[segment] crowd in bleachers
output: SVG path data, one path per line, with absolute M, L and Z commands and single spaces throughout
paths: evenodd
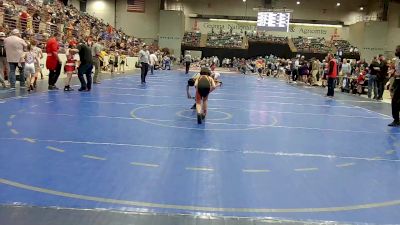
M 0 31 L 9 34 L 12 30 L 17 28 L 21 31 L 22 37 L 27 40 L 36 39 L 39 43 L 39 47 L 44 47 L 44 43 L 50 35 L 56 32 L 62 32 L 63 34 L 61 42 L 65 44 L 72 39 L 80 38 L 85 39 L 89 37 L 98 38 L 103 41 L 106 48 L 121 51 L 128 55 L 136 55 L 139 50 L 140 40 L 126 34 L 120 29 L 119 30 L 106 23 L 102 20 L 80 11 L 71 5 L 66 7 L 59 1 L 49 4 L 42 3 L 38 1 L 19 0 L 17 1 L 4 1 L 0 2 L 0 13 L 3 19 L 3 25 L 0 29 Z
M 199 47 L 200 44 L 201 34 L 200 32 L 185 32 L 182 42 L 182 44 L 186 46 Z
M 299 37 L 295 37 L 297 38 L 292 38 L 292 40 L 298 52 L 317 53 L 326 53 L 331 51 L 331 47 L 328 46 L 326 41 L 325 38 L 311 38 Z
M 42 69 L 49 71 L 48 90 L 58 90 L 56 83 L 62 71 L 67 75 L 64 91 L 71 91 L 70 82 L 73 74 L 77 74 L 81 83 L 80 91 L 90 91 L 92 82 L 97 85 L 101 79 L 99 74 L 103 71 L 114 73 L 124 73 L 128 62 L 127 56 L 139 56 L 140 63 L 134 65 L 147 75 L 148 69 L 170 69 L 174 58 L 167 47 L 159 51 L 157 46 L 144 44 L 138 39 L 127 35 L 120 29 L 118 30 L 101 20 L 86 13 L 81 12 L 72 6 L 66 6 L 57 1 L 43 4 L 42 2 L 29 0 L 19 0 L 15 1 L 0 1 L 0 20 L 4 21 L 0 27 L 0 84 L 2 88 L 15 89 L 18 80 L 20 89 L 36 90 L 36 82 L 39 78 L 44 79 Z M 87 84 L 82 76 L 86 75 Z M 61 54 L 67 59 L 62 59 Z M 92 72 L 95 72 L 92 79 Z M 45 64 L 42 60 L 46 60 Z
M 238 34 L 231 32 L 225 32 L 221 31 L 218 33 L 213 32 L 208 34 L 206 47 L 223 48 L 241 48 L 246 45 L 243 42 L 243 37 L 246 36 L 249 42 L 261 42 L 284 45 L 289 43 L 289 37 L 275 36 L 262 32 L 246 32 L 243 34 Z M 348 55 L 358 55 L 359 53 L 357 48 L 345 40 L 339 40 L 329 41 L 322 37 L 320 38 L 296 37 L 291 39 L 294 45 L 299 53 L 323 53 L 334 52 L 341 56 L 345 54 Z M 186 32 L 183 38 L 182 44 L 186 46 L 200 47 L 201 32 Z
M 334 40 L 336 41 L 332 41 L 332 42 L 334 46 L 337 50 L 339 52 L 340 52 L 348 54 L 354 53 L 354 54 L 358 53 L 358 48 L 356 47 L 351 45 L 349 41 L 345 40 Z
M 243 44 L 243 37 L 241 34 L 229 33 L 225 32 L 221 32 L 219 33 L 209 33 L 207 37 L 207 42 L 206 46 L 208 47 L 225 48 L 242 48 Z
M 359 53 L 357 47 L 353 46 L 346 40 L 334 40 L 328 41 L 324 39 L 326 38 L 315 38 L 295 37 L 297 38 L 292 38 L 292 40 L 294 44 L 297 49 L 297 52 L 304 53 L 321 53 L 334 52 L 338 55 L 340 56 L 347 55 L 358 55 Z
M 247 36 L 249 41 L 260 42 L 264 42 L 276 44 L 287 44 L 288 42 L 288 38 L 286 37 L 275 36 L 266 34 L 265 32 L 259 32 L 255 33 L 248 33 Z

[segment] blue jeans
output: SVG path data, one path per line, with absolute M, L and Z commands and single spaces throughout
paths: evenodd
M 23 70 L 23 67 L 18 67 L 18 63 L 14 63 L 10 62 L 9 65 L 10 70 L 9 75 L 10 86 L 11 88 L 15 88 L 16 80 L 16 68 L 19 68 L 20 74 L 20 85 L 21 87 L 25 86 L 25 78 Z
M 151 76 L 152 75 L 154 74 L 154 69 L 155 65 L 150 65 Z
M 371 75 L 369 76 L 368 85 L 368 98 L 371 98 L 372 96 L 372 90 L 374 93 L 374 99 L 377 98 L 378 98 L 378 94 L 377 79 L 377 75 Z

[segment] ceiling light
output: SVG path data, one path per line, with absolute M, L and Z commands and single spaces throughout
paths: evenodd
M 341 4 L 339 1 L 336 5 L 336 6 L 340 6 Z
M 360 9 L 362 12 L 364 9 L 364 7 L 361 6 Z
M 300 3 L 300 1 L 297 1 L 296 4 L 299 5 Z

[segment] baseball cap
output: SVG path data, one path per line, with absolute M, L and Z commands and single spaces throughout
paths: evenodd
M 14 29 L 13 31 L 12 29 L 12 33 L 13 35 L 20 34 L 20 31 L 18 29 Z

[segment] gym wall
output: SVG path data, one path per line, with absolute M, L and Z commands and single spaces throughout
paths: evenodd
M 279 1 L 273 1 L 273 7 L 278 9 L 285 8 L 294 10 L 292 17 L 296 19 L 317 20 L 342 21 L 346 24 L 351 24 L 357 21 L 362 16 L 367 13 L 358 9 L 365 1 L 361 0 L 341 1 L 342 5 L 338 7 L 335 6 L 336 2 L 323 0 L 301 1 L 303 3 L 297 6 L 295 0 L 281 0 Z M 169 1 L 168 7 L 173 8 L 181 8 L 184 10 L 186 15 L 193 14 L 239 16 L 251 16 L 255 17 L 258 13 L 253 9 L 263 7 L 262 1 L 256 0 L 247 0 L 245 4 L 242 0 L 226 0 L 222 1 L 208 0 L 185 0 L 183 1 Z
M 388 24 L 387 49 L 388 53 L 391 57 L 394 57 L 394 51 L 396 47 L 396 46 L 400 45 L 400 3 L 396 3 L 390 3 L 389 7 Z
M 116 27 L 121 28 L 128 34 L 144 39 L 150 39 L 154 40 L 158 39 L 159 19 L 159 10 L 160 0 L 146 0 L 145 9 L 145 13 L 139 13 L 127 12 L 127 0 L 116 0 L 116 14 L 115 11 L 115 0 L 88 0 L 86 9 L 88 13 L 92 15 L 102 19 L 106 22 L 114 26 L 114 17 L 116 20 Z M 73 0 L 71 3 L 76 6 L 76 2 L 79 0 Z

